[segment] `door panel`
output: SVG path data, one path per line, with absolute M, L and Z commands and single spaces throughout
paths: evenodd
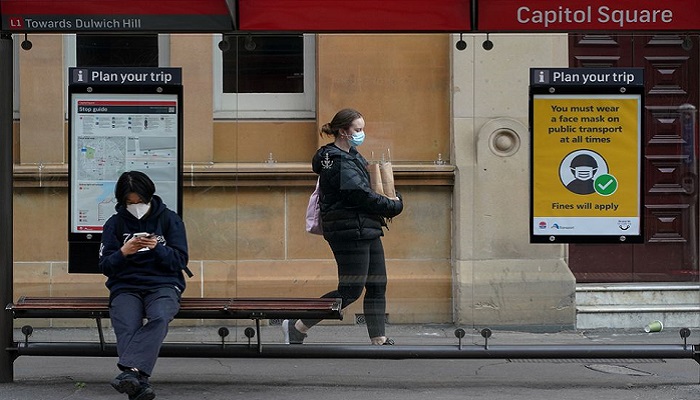
M 572 67 L 644 67 L 645 91 L 643 166 L 644 244 L 588 245 L 569 245 L 569 264 L 578 282 L 611 282 L 692 281 L 698 280 L 697 170 L 696 149 L 697 131 L 683 134 L 679 107 L 686 102 L 698 107 L 698 36 L 688 37 L 670 34 L 660 35 L 570 35 L 570 63 Z
M 578 68 L 613 67 L 629 67 L 632 63 L 632 37 L 627 35 L 607 34 L 571 34 L 569 38 L 570 51 L 570 66 Z

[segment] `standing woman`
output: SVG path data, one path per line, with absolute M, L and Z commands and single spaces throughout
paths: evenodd
M 337 289 L 321 296 L 325 298 L 342 298 L 342 308 L 347 307 L 359 298 L 366 289 L 363 306 L 369 338 L 374 345 L 393 344 L 393 340 L 387 339 L 385 332 L 385 321 L 387 277 L 384 253 L 381 238 L 387 219 L 402 213 L 403 203 L 399 193 L 397 199 L 391 199 L 372 191 L 367 161 L 355 148 L 363 143 L 365 122 L 363 117 L 357 110 L 343 109 L 336 114 L 330 123 L 323 125 L 320 133 L 333 137 L 334 141 L 319 148 L 312 160 L 313 171 L 318 174 L 321 196 L 320 205 L 323 235 L 330 246 L 337 263 L 339 281 Z M 307 336 L 307 330 L 321 321 L 304 319 L 295 321 L 285 320 L 282 326 L 286 344 L 301 344 Z
M 148 381 L 151 375 L 170 322 L 179 310 L 181 294 L 185 289 L 183 270 L 188 273 L 188 250 L 185 227 L 181 218 L 164 204 L 159 196 L 155 195 L 155 185 L 146 174 L 136 171 L 122 173 L 115 186 L 116 213 L 107 220 L 104 226 L 100 251 L 99 266 L 103 274 L 107 276 L 106 285 L 110 292 L 110 318 L 117 338 L 118 367 L 122 372 L 110 383 L 118 392 L 127 394 L 130 400 L 153 400 L 155 394 Z

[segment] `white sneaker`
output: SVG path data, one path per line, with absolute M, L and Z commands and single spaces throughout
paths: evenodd
M 284 337 L 284 344 L 303 344 L 304 339 L 307 337 L 307 334 L 300 332 L 295 326 L 296 321 L 284 320 L 282 323 L 282 329 Z

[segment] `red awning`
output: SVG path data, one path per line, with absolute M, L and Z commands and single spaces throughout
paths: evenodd
M 298 32 L 465 32 L 471 29 L 471 0 L 147 0 L 0 0 L 0 10 L 2 14 L 2 30 L 17 33 L 44 33 L 133 32 L 232 32 L 237 22 L 241 31 Z

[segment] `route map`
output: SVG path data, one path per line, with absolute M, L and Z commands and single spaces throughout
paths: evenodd
M 158 193 L 170 208 L 177 208 L 178 152 L 178 104 L 176 95 L 92 94 L 75 94 L 72 99 L 72 147 L 71 168 L 72 178 L 71 231 L 77 233 L 100 233 L 104 223 L 115 211 L 116 200 L 113 193 L 115 182 L 124 171 L 139 170 L 149 175 L 156 185 Z

